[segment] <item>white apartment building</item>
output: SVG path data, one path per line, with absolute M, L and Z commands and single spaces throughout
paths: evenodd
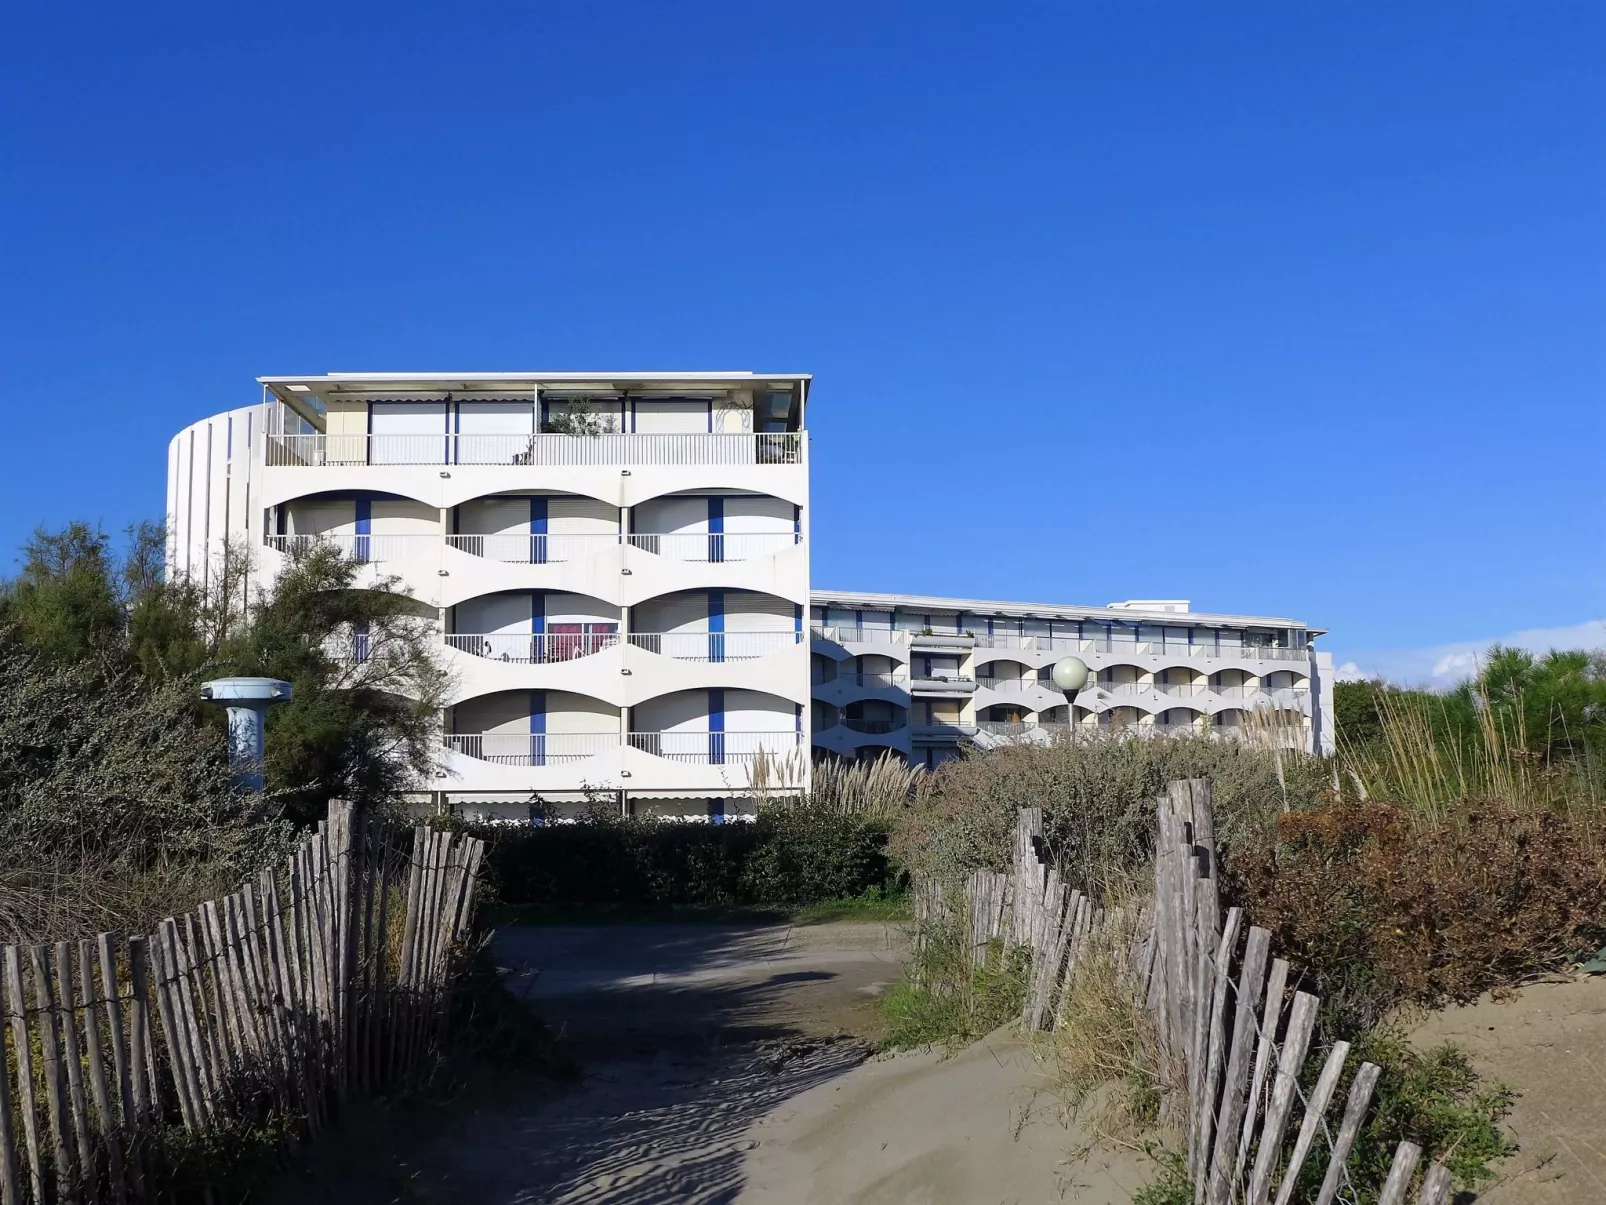
M 1067 730 L 1241 737 L 1246 726 L 1259 726 L 1278 743 L 1329 753 L 1334 749 L 1331 653 L 1317 651 L 1310 642 L 1322 632 L 1290 619 L 1195 613 L 1184 600 L 1137 600 L 1093 608 L 936 597 L 815 591 L 811 598 L 813 748 L 847 758 L 875 756 L 888 749 L 929 767 L 955 754 L 962 741 L 988 747 L 1003 742 L 1045 740 Z M 1070 700 L 1049 679 L 1053 664 L 1066 656 L 1078 656 L 1094 678 Z
M 378 574 L 399 575 L 437 626 L 455 687 L 443 720 L 444 770 L 429 789 L 443 801 L 479 812 L 523 815 L 534 795 L 558 807 L 603 799 L 643 812 L 721 815 L 747 792 L 757 762 L 777 781 L 801 782 L 808 764 L 808 470 L 804 418 L 810 379 L 806 374 L 709 373 L 359 374 L 261 378 L 263 401 L 203 420 L 182 431 L 169 445 L 169 570 L 206 579 L 227 540 L 254 550 L 257 583 L 270 583 L 298 542 L 330 540 Z
M 560 809 L 603 800 L 640 813 L 721 817 L 750 809 L 754 773 L 782 791 L 805 785 L 810 754 L 862 757 L 887 749 L 932 765 L 967 743 L 1041 739 L 1071 725 L 1145 733 L 1237 731 L 1249 717 L 1275 711 L 1303 748 L 1332 750 L 1331 657 L 1310 647 L 1318 632 L 1292 620 L 1190 613 L 1186 602 L 1134 602 L 1091 608 L 809 590 L 808 374 L 700 373 L 354 373 L 260 378 L 262 401 L 193 423 L 169 444 L 167 508 L 169 572 L 208 580 L 227 542 L 252 551 L 251 588 L 270 583 L 298 544 L 329 540 L 364 565 L 363 573 L 400 577 L 438 631 L 455 686 L 442 720 L 443 770 L 425 789 L 436 801 L 475 813 L 523 816 L 535 798 Z M 1074 652 L 1098 673 L 1073 702 L 1043 683 L 1053 662 Z

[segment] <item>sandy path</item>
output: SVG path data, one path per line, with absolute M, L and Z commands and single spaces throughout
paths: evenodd
M 1503 1082 L 1521 1093 L 1505 1125 L 1522 1148 L 1500 1166 L 1502 1180 L 1477 1198 L 1488 1205 L 1595 1205 L 1606 1200 L 1606 976 L 1570 982 L 1539 983 L 1524 989 L 1512 999 L 1496 1002 L 1487 997 L 1470 1006 L 1435 1013 L 1413 1032 L 1412 1040 L 1420 1046 L 1452 1041 L 1468 1050 L 1474 1068 L 1490 1080 Z
M 432 1202 L 528 1205 L 1006 1205 L 1072 1200 L 1093 1205 L 1126 1200 L 1148 1172 L 1138 1161 L 1068 1163 L 1065 1152 L 1083 1144 L 1066 1128 L 1040 1069 L 1014 1044 L 998 1037 L 949 1059 L 930 1053 L 869 1060 L 864 1039 L 879 1023 L 878 996 L 900 975 L 901 935 L 893 926 L 835 924 L 796 929 L 780 926 L 681 926 L 531 927 L 504 932 L 497 949 L 511 979 L 564 1034 L 586 1064 L 585 1083 L 567 1092 L 538 1091 L 521 1101 L 454 1113 L 449 1129 L 437 1129 L 399 1151 L 349 1151 L 338 1173 L 326 1163 L 292 1196 L 297 1205 Z

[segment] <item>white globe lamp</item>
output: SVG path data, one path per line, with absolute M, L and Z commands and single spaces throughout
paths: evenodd
M 1068 656 L 1056 662 L 1051 668 L 1051 678 L 1056 687 L 1069 696 L 1075 694 L 1087 684 L 1090 678 L 1089 666 L 1076 656 Z

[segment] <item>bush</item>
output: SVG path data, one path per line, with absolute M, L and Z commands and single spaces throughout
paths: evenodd
M 1172 779 L 1207 778 L 1213 783 L 1219 842 L 1225 853 L 1241 842 L 1257 842 L 1274 816 L 1286 806 L 1303 807 L 1313 804 L 1329 786 L 1329 772 L 1319 760 L 1207 739 L 1093 739 L 1081 735 L 1049 745 L 1018 745 L 963 756 L 940 769 L 906 810 L 892 851 L 916 877 L 956 883 L 972 869 L 1008 870 L 1011 856 L 1011 835 L 1019 807 L 1043 808 L 1045 837 L 1053 859 L 1068 883 L 1098 891 L 1112 878 L 1145 864 L 1153 848 L 1154 802 Z
M 1599 904 L 1606 895 L 1606 858 L 1583 825 L 1551 814 L 1490 806 L 1469 810 L 1454 823 L 1428 827 L 1412 824 L 1405 811 L 1386 804 L 1343 802 L 1277 817 L 1274 842 L 1240 848 L 1225 864 L 1227 892 L 1259 925 L 1269 928 L 1280 946 L 1311 979 L 1329 1011 L 1328 1027 L 1340 1035 L 1370 1028 L 1402 1001 L 1430 1006 L 1471 1001 L 1484 991 L 1513 984 L 1560 965 L 1606 940 L 1606 921 Z
M 926 926 L 920 947 L 913 952 L 904 980 L 883 997 L 883 1013 L 889 1024 L 883 1047 L 891 1051 L 939 1044 L 959 1046 L 986 1035 L 1020 1015 L 1025 999 L 1031 952 L 1020 946 L 1006 951 L 1001 940 L 991 941 L 980 966 L 973 963 L 967 934 L 957 922 Z
M 803 808 L 776 808 L 753 821 L 718 825 L 617 817 L 593 810 L 575 822 L 536 827 L 487 825 L 474 828 L 487 842 L 487 863 L 495 893 L 506 904 L 793 906 L 896 889 L 899 879 L 887 858 L 887 827 L 880 821 L 824 816 Z

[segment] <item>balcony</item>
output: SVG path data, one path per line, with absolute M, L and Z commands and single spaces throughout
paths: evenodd
M 543 766 L 576 762 L 619 747 L 621 738 L 617 732 L 598 733 L 520 733 L 452 734 L 445 736 L 445 745 L 450 750 L 467 757 L 493 764 L 515 766 Z
M 568 662 L 618 645 L 621 638 L 618 632 L 535 633 L 533 634 L 511 633 L 468 634 L 458 633 L 448 634 L 443 638 L 448 647 L 470 655 L 508 663 L 525 664 L 542 664 Z
M 924 677 L 916 675 L 911 678 L 910 687 L 912 693 L 926 695 L 938 695 L 947 696 L 972 694 L 978 687 L 977 679 L 953 677 Z
M 337 434 L 276 435 L 267 437 L 265 464 L 270 467 L 332 467 L 430 465 L 576 466 L 795 465 L 802 464 L 806 438 L 804 432 L 741 434 L 602 434 L 593 436 L 558 434 L 417 434 L 393 435 Z
M 948 743 L 974 736 L 978 730 L 976 724 L 966 724 L 956 721 L 935 721 L 917 722 L 910 725 L 911 735 L 917 742 L 932 743 Z
M 719 662 L 757 659 L 798 645 L 802 640 L 802 633 L 794 631 L 773 632 L 716 632 L 630 633 L 627 638 L 630 644 L 649 652 L 677 660 Z
M 620 544 L 620 536 L 615 533 L 496 533 L 492 534 L 453 534 L 444 537 L 446 546 L 470 555 L 504 563 L 539 564 L 579 561 Z
M 318 546 L 331 546 L 345 556 L 362 563 L 382 563 L 429 555 L 439 546 L 440 537 L 432 533 L 380 534 L 317 533 L 303 534 L 268 535 L 263 538 L 265 547 L 286 555 L 305 553 Z
M 628 744 L 639 751 L 677 763 L 698 765 L 749 764 L 761 757 L 777 757 L 787 755 L 800 744 L 801 736 L 795 730 L 764 732 L 637 732 L 627 734 Z
M 840 721 L 840 726 L 852 732 L 868 735 L 885 735 L 903 729 L 906 721 L 899 719 L 867 719 L 845 718 Z
M 683 562 L 716 563 L 751 560 L 780 553 L 801 543 L 803 539 L 799 533 L 789 531 L 772 533 L 635 533 L 623 537 L 629 545 L 648 553 Z
M 968 633 L 936 633 L 923 631 L 910 633 L 911 645 L 916 648 L 970 648 L 974 646 L 976 638 Z
M 1042 689 L 1058 695 L 1063 693 L 1051 680 L 1039 679 L 1009 678 L 977 677 L 978 686 L 1001 693 L 1024 693 L 1031 690 Z
M 909 632 L 887 628 L 873 628 L 813 625 L 811 631 L 815 636 L 841 644 L 860 643 L 871 643 L 890 644 L 897 643 L 908 637 Z
M 851 672 L 835 674 L 829 677 L 817 675 L 811 677 L 811 684 L 817 686 L 838 682 L 848 685 L 870 688 L 889 688 L 907 685 L 909 679 L 906 673 L 897 672 L 887 673 Z

